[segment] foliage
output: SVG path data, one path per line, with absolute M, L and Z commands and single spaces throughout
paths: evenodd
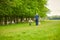
M 17 18 L 21 18 L 22 21 L 22 18 L 34 18 L 35 14 L 38 13 L 39 13 L 39 16 L 43 18 L 44 17 L 45 17 L 48 10 L 49 9 L 45 6 L 47 2 L 47 0 L 0 0 L 0 16 L 3 18 L 4 17 L 6 21 L 10 19 L 12 21 L 14 19 L 18 20 L 17 19 Z M 1 18 L 1 20 L 2 20 L 2 19 Z

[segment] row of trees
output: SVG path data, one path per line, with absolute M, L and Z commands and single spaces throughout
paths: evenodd
M 47 0 L 0 0 L 0 24 L 7 24 L 7 22 L 12 23 L 13 20 L 15 22 L 13 23 L 18 23 L 19 21 L 17 20 L 21 19 L 22 22 L 23 18 L 34 18 L 35 14 L 38 13 L 39 13 L 40 17 L 45 17 L 48 10 L 48 9 L 45 5 L 47 4 Z
M 48 17 L 48 19 L 53 20 L 60 20 L 60 16 L 56 15 L 57 16 L 52 16 Z

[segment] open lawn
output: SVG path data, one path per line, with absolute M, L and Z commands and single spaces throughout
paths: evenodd
M 44 21 L 46 22 L 42 22 L 39 26 L 35 26 L 34 22 L 30 27 L 28 24 L 29 23 L 24 23 L 14 24 L 2 26 L 0 26 L 0 40 L 60 40 L 60 21 Z

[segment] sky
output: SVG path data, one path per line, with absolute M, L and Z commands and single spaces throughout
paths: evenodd
M 48 16 L 57 15 L 59 15 L 60 17 L 60 0 L 48 0 L 47 5 L 47 6 L 51 11 L 49 15 L 48 13 Z

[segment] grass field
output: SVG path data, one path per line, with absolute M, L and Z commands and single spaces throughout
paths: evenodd
M 4 26 L 0 26 L 0 40 L 60 40 L 60 21 L 44 21 L 46 22 L 42 22 L 39 26 L 35 26 L 34 22 L 30 27 L 28 24 L 29 23 L 25 23 L 13 24 Z

